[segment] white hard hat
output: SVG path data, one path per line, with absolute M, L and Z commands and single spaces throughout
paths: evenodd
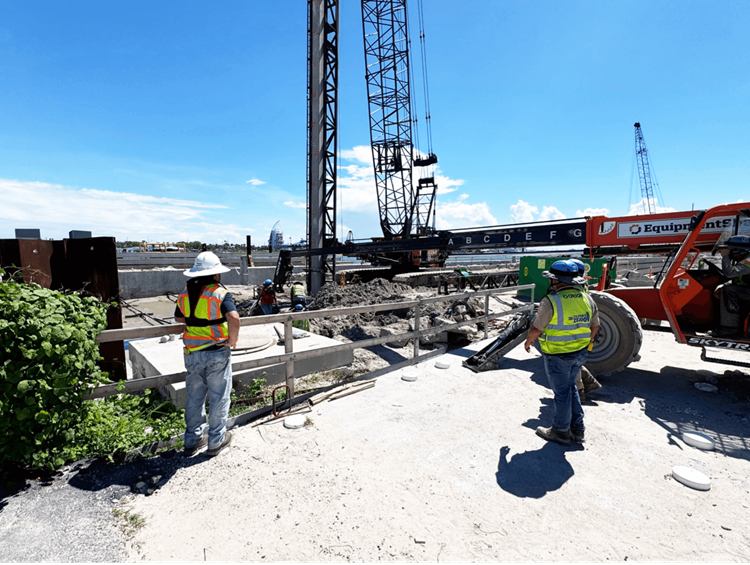
M 193 268 L 190 269 L 183 272 L 184 276 L 191 278 L 228 272 L 232 269 L 222 265 L 219 258 L 212 252 L 201 252 L 196 258 Z

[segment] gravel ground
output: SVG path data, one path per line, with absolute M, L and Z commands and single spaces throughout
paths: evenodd
M 28 480 L 20 491 L 0 490 L 0 562 L 58 561 L 79 562 L 224 560 L 229 561 L 460 561 L 533 560 L 750 561 L 750 538 L 745 527 L 750 506 L 750 402 L 738 379 L 722 378 L 723 366 L 700 362 L 699 350 L 676 344 L 671 335 L 646 333 L 640 361 L 611 378 L 585 404 L 588 440 L 583 450 L 546 443 L 533 434 L 534 427 L 551 423 L 551 397 L 538 354 L 528 355 L 519 347 L 501 361 L 500 370 L 475 374 L 459 366 L 468 349 L 442 357 L 451 363 L 450 371 L 437 371 L 431 362 L 418 367 L 419 379 L 411 384 L 401 380 L 403 370 L 380 377 L 375 388 L 315 407 L 306 428 L 288 431 L 280 424 L 237 428 L 234 446 L 220 456 L 186 458 L 174 452 L 116 467 L 89 461 L 66 468 L 48 481 Z M 689 465 L 711 476 L 713 485 L 709 492 L 694 491 L 670 479 L 672 465 Z M 704 453 L 681 442 L 685 430 L 701 431 L 717 441 L 717 451 Z M 698 380 L 716 383 L 719 393 L 702 393 L 692 386 Z
M 171 480 L 151 497 L 136 496 L 127 506 L 146 522 L 136 534 L 127 559 L 137 561 L 535 561 L 749 561 L 750 537 L 745 526 L 750 508 L 748 399 L 730 380 L 719 378 L 721 367 L 700 362 L 699 351 L 675 343 L 670 334 L 647 334 L 640 361 L 604 382 L 586 403 L 587 441 L 583 449 L 547 443 L 533 433 L 537 425 L 550 425 L 552 394 L 547 385 L 540 357 L 517 348 L 504 359 L 500 370 L 474 374 L 459 364 L 470 351 L 458 350 L 438 358 L 451 364 L 448 370 L 435 369 L 433 361 L 381 376 L 373 388 L 315 407 L 305 428 L 290 430 L 279 423 L 237 429 L 232 449 L 213 459 L 200 458 L 197 465 L 178 469 Z M 670 478 L 674 465 L 687 465 L 708 475 L 713 483 L 709 492 L 695 491 Z M 702 432 L 717 440 L 717 451 L 706 452 L 687 446 L 680 438 L 688 429 Z M 699 392 L 693 384 L 708 379 L 717 380 L 718 393 Z M 417 382 L 405 382 L 400 378 L 405 371 L 417 371 Z

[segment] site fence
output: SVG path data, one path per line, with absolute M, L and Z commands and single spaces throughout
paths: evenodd
M 285 363 L 286 384 L 289 388 L 289 398 L 294 397 L 294 380 L 304 375 L 295 374 L 295 362 L 334 353 L 370 347 L 395 341 L 412 340 L 413 356 L 405 361 L 387 368 L 387 372 L 422 362 L 445 352 L 443 347 L 420 355 L 420 337 L 483 322 L 485 340 L 488 336 L 488 321 L 514 315 L 534 308 L 533 298 L 534 284 L 519 286 L 498 288 L 436 296 L 417 300 L 353 307 L 317 310 L 240 318 L 241 326 L 250 326 L 279 323 L 284 323 L 284 354 L 237 362 L 232 364 L 233 372 L 241 371 Z M 357 314 L 401 310 L 414 307 L 414 330 L 400 335 L 390 335 L 304 351 L 294 352 L 293 325 L 294 320 L 349 316 Z M 484 297 L 484 314 L 467 320 L 421 329 L 421 319 L 424 306 L 430 304 Z M 153 388 L 162 387 L 185 381 L 186 371 L 103 385 L 92 389 L 85 399 L 96 399 L 123 393 L 131 393 Z M 96 338 L 99 343 L 156 337 L 182 333 L 184 326 L 180 324 L 165 325 L 140 328 L 106 330 Z M 496 295 L 514 293 L 524 289 L 531 289 L 531 302 L 527 305 L 497 313 L 489 313 L 490 298 Z

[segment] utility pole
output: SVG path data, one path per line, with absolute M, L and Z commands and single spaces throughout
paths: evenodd
M 333 247 L 336 243 L 337 131 L 338 101 L 338 56 L 339 0 L 308 0 L 308 139 L 307 194 L 308 202 L 307 237 L 309 250 Z M 307 256 L 307 282 L 310 295 L 315 296 L 327 279 L 333 280 L 335 272 L 335 255 Z

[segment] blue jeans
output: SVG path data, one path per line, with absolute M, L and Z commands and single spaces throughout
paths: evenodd
M 187 400 L 185 410 L 186 429 L 184 442 L 187 449 L 199 444 L 208 426 L 208 449 L 218 448 L 224 440 L 226 425 L 230 404 L 230 396 L 232 387 L 231 354 L 230 348 L 225 346 L 218 350 L 193 352 L 185 356 Z M 208 425 L 206 421 L 205 403 L 208 396 L 210 408 Z
M 555 413 L 553 419 L 553 427 L 562 432 L 567 432 L 572 427 L 584 432 L 583 416 L 584 415 L 580 399 L 576 386 L 577 375 L 588 358 L 588 350 L 585 348 L 580 351 L 568 354 L 551 355 L 543 354 L 544 365 L 550 385 L 554 393 L 554 401 Z
M 260 305 L 264 315 L 271 315 L 273 314 L 274 306 L 273 304 L 265 305 L 266 304 L 262 304 Z

